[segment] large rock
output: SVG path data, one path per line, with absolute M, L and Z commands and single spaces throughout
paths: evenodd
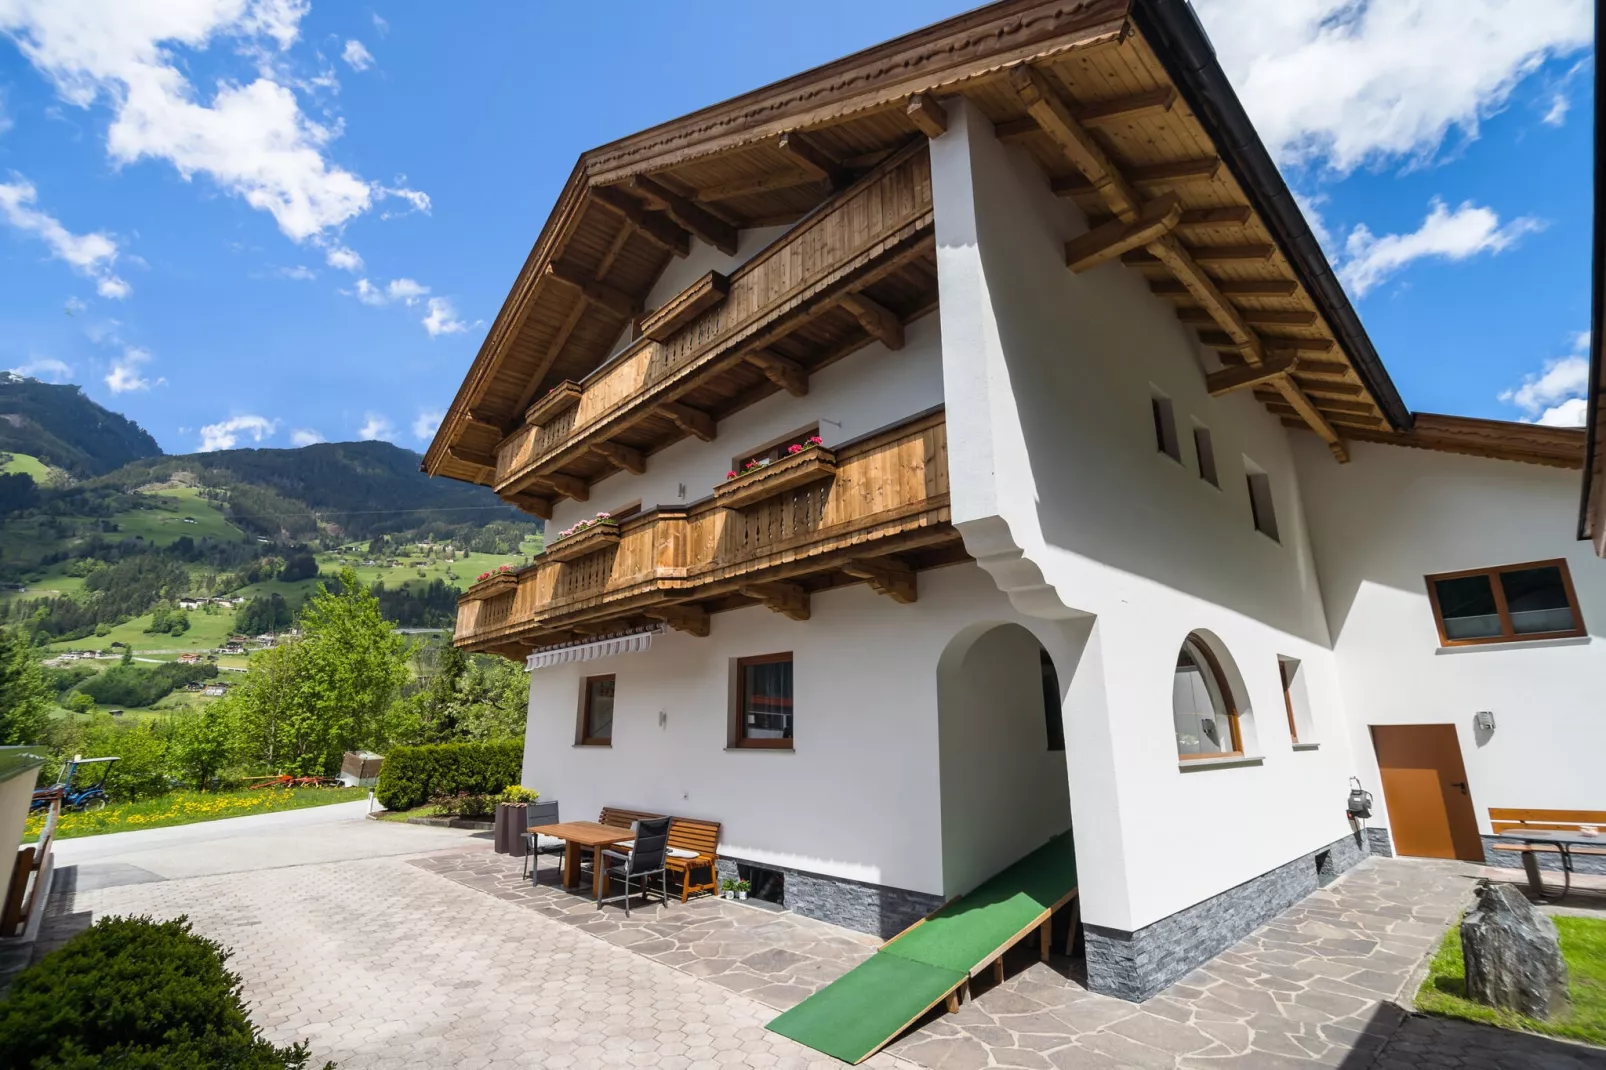
M 1555 923 L 1534 909 L 1515 885 L 1482 881 L 1477 889 L 1478 906 L 1466 915 L 1460 928 L 1468 996 L 1475 1001 L 1541 1019 L 1548 1018 L 1566 1006 L 1568 970 L 1561 953 Z

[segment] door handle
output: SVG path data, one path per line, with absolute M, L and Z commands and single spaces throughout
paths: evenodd
M 1468 784 L 1464 781 L 1459 782 L 1452 782 L 1451 786 L 1458 787 L 1463 795 L 1468 795 Z

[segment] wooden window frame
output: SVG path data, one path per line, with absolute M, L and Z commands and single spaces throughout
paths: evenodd
M 1218 659 L 1206 642 L 1191 634 L 1188 638 L 1204 656 L 1207 670 L 1211 673 L 1222 696 L 1231 730 L 1233 750 L 1229 752 L 1224 751 L 1198 754 L 1184 754 L 1178 751 L 1179 761 L 1224 760 L 1245 757 L 1240 724 L 1240 714 L 1232 691 Z
M 736 698 L 731 737 L 731 747 L 738 749 L 766 749 L 793 750 L 795 741 L 795 713 L 793 726 L 794 738 L 750 738 L 745 735 L 745 712 L 747 699 L 745 667 L 753 665 L 795 661 L 792 651 L 736 658 Z M 795 689 L 795 671 L 794 667 L 794 693 Z
M 1566 559 L 1549 559 L 1427 575 L 1424 579 L 1441 647 L 1445 648 L 1584 637 L 1588 634 Z M 1498 579 L 1502 573 L 1556 566 L 1559 571 L 1575 625 L 1571 630 L 1554 632 L 1518 633 L 1514 630 L 1502 583 Z M 1459 639 L 1452 639 L 1447 636 L 1437 590 L 1437 582 L 1482 575 L 1488 577 L 1502 631 L 1500 636 Z
M 1278 660 L 1279 672 L 1292 744 L 1296 745 L 1300 743 L 1299 735 L 1292 691 L 1292 680 L 1288 671 L 1289 661 L 1279 656 Z
M 582 685 L 579 728 L 577 746 L 612 747 L 612 738 L 613 722 L 610 721 L 609 736 L 599 737 L 590 735 L 592 724 L 591 718 L 592 710 L 592 685 L 593 681 L 614 680 L 616 701 L 617 697 L 617 674 L 610 673 L 583 677 Z

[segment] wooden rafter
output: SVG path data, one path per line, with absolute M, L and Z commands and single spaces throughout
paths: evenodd
M 1128 250 L 1144 246 L 1175 228 L 1183 214 L 1179 200 L 1173 192 L 1146 203 L 1136 218 L 1130 221 L 1115 219 L 1067 242 L 1065 249 L 1067 268 L 1078 273 L 1115 259 Z
M 1219 157 L 1208 157 L 1137 166 L 1127 169 L 1126 176 L 1131 183 L 1145 185 L 1167 182 L 1207 180 L 1215 177 L 1220 167 Z M 1094 187 L 1084 176 L 1075 175 L 1053 179 L 1050 186 L 1055 194 L 1062 196 L 1075 196 L 1093 192 Z
M 847 184 L 848 175 L 841 162 L 823 149 L 806 135 L 794 130 L 781 135 L 777 140 L 776 147 L 804 168 L 814 173 L 831 185 L 833 189 L 838 189 Z
M 707 637 L 711 631 L 710 616 L 706 610 L 690 605 L 676 605 L 646 609 L 643 614 L 649 618 L 662 621 L 675 630 L 699 637 Z
M 1302 353 L 1322 353 L 1331 352 L 1335 344 L 1330 338 L 1300 338 L 1276 336 L 1261 336 L 1262 349 L 1268 352 L 1278 350 Z M 1200 330 L 1199 335 L 1201 343 L 1212 348 L 1240 349 L 1243 345 L 1228 332 L 1220 330 Z M 1240 318 L 1246 318 L 1249 313 L 1240 313 Z
M 600 187 L 593 190 L 592 194 L 598 202 L 621 216 L 628 225 L 648 239 L 679 258 L 688 255 L 690 234 L 663 213 L 647 211 L 636 199 L 609 188 Z
M 807 621 L 810 617 L 810 597 L 807 589 L 796 584 L 781 582 L 770 582 L 740 586 L 739 590 L 740 595 L 757 600 L 773 611 L 798 621 Z
M 632 318 L 640 312 L 640 302 L 635 298 L 615 288 L 600 282 L 586 273 L 566 264 L 554 262 L 547 266 L 546 273 L 551 278 L 575 289 L 587 300 L 605 308 L 623 318 Z
M 1117 219 L 1130 224 L 1142 213 L 1144 204 L 1131 183 L 1089 132 L 1083 128 L 1043 75 L 1024 63 L 1010 69 L 1009 82 L 1031 117 L 1056 144 Z M 1259 365 L 1266 359 L 1262 341 L 1199 264 L 1194 254 L 1184 247 L 1175 234 L 1167 232 L 1148 244 L 1146 254 L 1165 267 L 1212 316 L 1248 364 Z M 1289 405 L 1323 439 L 1340 462 L 1348 461 L 1347 454 L 1339 437 L 1328 420 L 1286 372 L 1270 381 Z
M 494 455 L 473 450 L 466 447 L 456 445 L 448 447 L 447 453 L 449 457 L 462 463 L 482 468 L 495 470 L 496 460 Z
M 1270 280 L 1220 280 L 1215 284 L 1219 293 L 1230 296 L 1279 297 L 1296 295 L 1298 285 L 1292 280 L 1274 279 Z M 1158 296 L 1177 297 L 1191 296 L 1192 291 L 1182 282 L 1176 278 L 1150 281 L 1150 292 Z
M 581 502 L 589 501 L 589 484 L 584 480 L 576 477 L 555 473 L 550 473 L 536 477 L 536 482 L 547 484 L 557 493 Z
M 1207 391 L 1213 396 L 1221 396 L 1246 387 L 1256 386 L 1288 372 L 1294 367 L 1295 359 L 1292 354 L 1274 356 L 1260 364 L 1246 364 L 1210 373 L 1206 378 Z
M 817 186 L 823 190 L 825 183 L 816 173 L 800 171 L 792 172 L 766 173 L 700 188 L 695 193 L 695 200 L 709 202 L 781 190 L 786 190 L 809 186 Z
M 646 199 L 653 207 L 662 209 L 678 224 L 703 241 L 730 255 L 735 255 L 737 248 L 737 228 L 686 197 L 670 189 L 662 183 L 646 175 L 637 175 L 629 179 L 630 188 Z
M 543 520 L 550 520 L 553 512 L 553 503 L 550 499 L 531 494 L 514 493 L 503 495 L 504 500 L 518 508 Z
M 1246 309 L 1241 312 L 1246 323 L 1259 326 L 1314 326 L 1317 314 L 1309 310 L 1272 310 Z M 1204 308 L 1188 306 L 1177 308 L 1176 313 L 1181 322 L 1189 324 L 1215 324 L 1215 318 Z
M 620 444 L 603 442 L 593 445 L 592 451 L 617 467 L 637 475 L 644 474 L 646 470 L 646 459 L 640 451 Z
M 921 132 L 929 138 L 937 138 L 947 130 L 947 116 L 945 111 L 932 95 L 925 93 L 916 93 L 909 98 L 905 111 L 907 116 Z
M 1175 87 L 1167 87 L 1072 108 L 1071 115 L 1084 126 L 1095 126 L 1103 123 L 1132 118 L 1149 113 L 1169 111 L 1177 97 Z M 1036 121 L 1029 118 L 1018 120 L 1010 120 L 997 124 L 995 132 L 1000 139 L 1007 140 L 1042 133 Z
M 866 332 L 877 339 L 890 350 L 900 350 L 904 344 L 904 335 L 902 322 L 897 315 L 863 293 L 850 293 L 840 299 L 840 305 L 857 319 Z
M 704 442 L 713 441 L 717 433 L 716 423 L 710 415 L 702 411 L 680 403 L 667 403 L 659 407 L 656 411 L 670 420 L 684 432 L 694 435 Z
M 1189 247 L 1192 258 L 1201 263 L 1264 262 L 1271 258 L 1276 248 L 1269 243 L 1242 243 L 1238 244 Z M 1150 266 L 1158 263 L 1158 259 L 1151 251 L 1136 250 L 1123 255 L 1123 262 L 1131 266 Z
M 745 360 L 757 368 L 771 381 L 795 397 L 806 396 L 809 388 L 807 372 L 801 365 L 768 349 L 759 349 L 745 355 Z
M 846 575 L 867 581 L 873 590 L 900 603 L 909 604 L 917 601 L 918 589 L 916 574 L 907 564 L 895 557 L 888 556 L 870 559 L 854 559 L 843 566 L 841 571 Z

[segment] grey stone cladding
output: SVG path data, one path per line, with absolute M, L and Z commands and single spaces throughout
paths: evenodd
M 1089 924 L 1085 928 L 1088 987 L 1095 992 L 1135 1002 L 1146 1000 L 1356 864 L 1368 851 L 1368 842 L 1359 832 L 1314 850 L 1268 872 L 1131 933 Z
M 1370 855 L 1384 857 L 1393 857 L 1394 853 L 1388 828 L 1375 826 L 1364 829 Z
M 1481 837 L 1483 844 L 1486 865 L 1519 869 L 1523 868 L 1523 853 L 1512 851 L 1493 851 L 1492 846 L 1497 843 L 1513 844 L 1512 840 L 1502 840 L 1486 835 Z M 1599 875 L 1606 874 L 1606 855 L 1579 854 L 1575 849 L 1572 855 L 1574 872 Z M 1541 869 L 1560 872 L 1562 868 L 1559 852 L 1551 851 L 1542 851 L 1535 854 Z M 1601 836 L 1601 848 L 1606 850 L 1606 836 Z
M 783 907 L 797 914 L 888 939 L 943 905 L 942 896 L 838 878 L 779 866 L 760 866 L 742 862 L 743 867 L 758 870 L 768 870 L 782 874 L 784 883 Z M 719 880 L 738 879 L 737 860 L 722 858 L 717 862 Z

